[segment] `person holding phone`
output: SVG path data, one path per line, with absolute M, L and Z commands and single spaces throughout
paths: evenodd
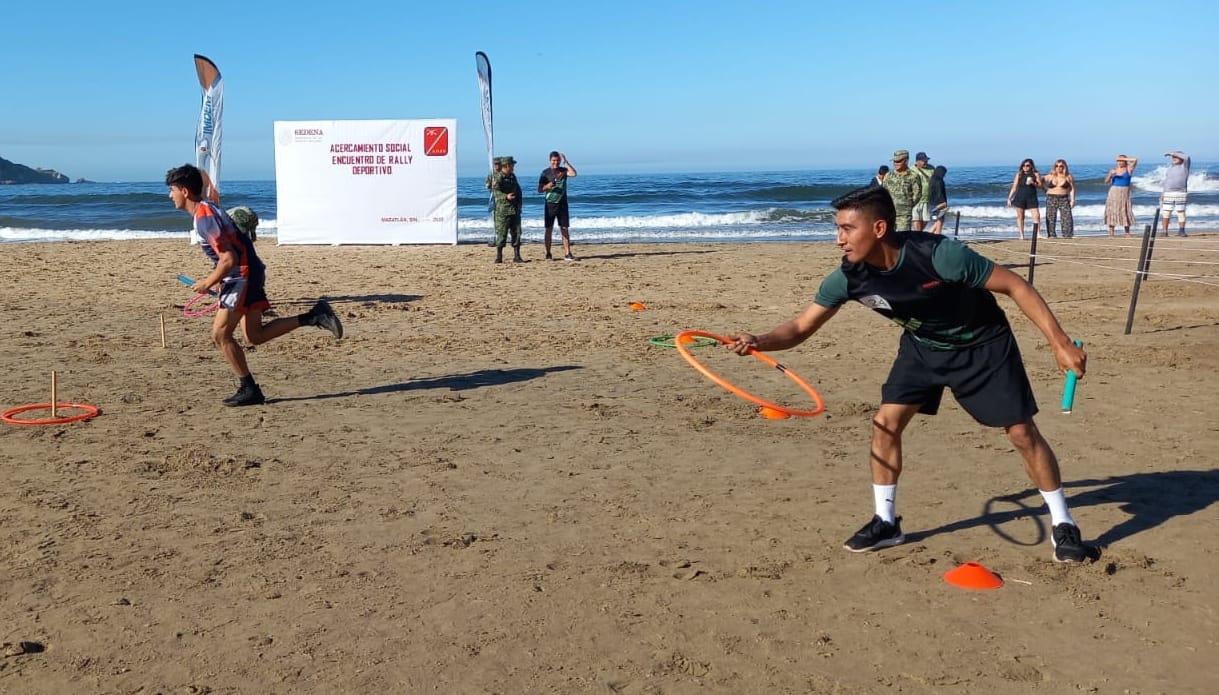
M 1042 184 L 1041 177 L 1036 168 L 1034 161 L 1030 158 L 1026 158 L 1022 162 L 1012 181 L 1007 201 L 1007 206 L 1015 208 L 1019 239 L 1024 240 L 1025 215 L 1027 210 L 1032 210 L 1034 226 L 1040 226 L 1040 211 L 1037 190 Z

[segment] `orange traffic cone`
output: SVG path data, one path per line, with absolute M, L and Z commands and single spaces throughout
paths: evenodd
M 788 413 L 766 406 L 761 406 L 759 409 L 759 413 L 763 418 L 775 420 L 788 419 L 791 417 Z
M 944 573 L 944 580 L 948 583 L 963 589 L 982 590 L 996 589 L 1003 586 L 1003 580 L 990 570 L 978 563 L 970 562 Z

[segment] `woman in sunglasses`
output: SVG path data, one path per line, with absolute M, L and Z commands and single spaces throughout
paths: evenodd
M 1042 185 L 1041 178 L 1032 159 L 1024 159 L 1013 179 L 1007 201 L 1007 206 L 1016 208 L 1016 218 L 1020 240 L 1024 239 L 1025 214 L 1027 209 L 1032 211 L 1035 228 L 1040 225 L 1040 211 L 1037 191 Z
M 1063 238 L 1073 238 L 1073 218 L 1072 209 L 1075 205 L 1076 199 L 1076 191 L 1074 179 L 1065 160 L 1059 158 L 1054 164 L 1051 172 L 1043 178 L 1043 183 L 1047 190 L 1046 199 L 1046 227 L 1047 237 L 1056 237 L 1056 221 L 1061 214 L 1062 222 L 1061 230 Z

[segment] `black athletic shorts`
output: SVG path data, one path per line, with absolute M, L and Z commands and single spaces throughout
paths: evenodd
M 934 415 L 938 410 L 945 387 L 949 387 L 960 404 L 978 423 L 993 427 L 1006 427 L 1028 421 L 1039 411 L 1014 335 L 1008 330 L 1005 336 L 974 347 L 955 350 L 936 350 L 920 343 L 908 333 L 903 332 L 897 357 L 882 390 L 882 403 L 920 405 L 919 413 Z
M 232 277 L 222 280 L 220 287 L 219 302 L 223 308 L 236 311 L 243 315 L 249 311 L 267 311 L 271 306 L 265 292 L 265 271 L 257 267 L 251 267 L 247 277 Z
M 557 219 L 559 228 L 569 228 L 570 226 L 568 203 L 565 196 L 560 202 L 556 203 L 545 202 L 545 228 L 552 228 Z

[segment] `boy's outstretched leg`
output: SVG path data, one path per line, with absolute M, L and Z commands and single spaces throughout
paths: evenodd
M 338 339 L 344 334 L 341 323 L 327 302 L 320 300 L 306 313 L 293 317 L 278 318 L 266 324 L 262 324 L 262 310 L 250 309 L 242 316 L 231 310 L 222 310 L 218 312 L 213 324 L 213 338 L 225 358 L 241 381 L 237 392 L 221 402 L 228 407 L 258 405 L 265 403 L 265 397 L 249 370 L 244 351 L 233 337 L 237 323 L 241 323 L 246 338 L 251 345 L 260 345 L 290 332 L 302 326 L 315 326 L 329 331 Z
M 900 525 L 901 518 L 895 513 L 895 496 L 897 484 L 902 468 L 901 434 L 919 409 L 920 405 L 892 404 L 882 404 L 873 421 L 873 433 L 870 457 L 870 468 L 872 473 L 875 513 L 871 520 L 843 544 L 844 549 L 853 552 L 871 551 L 900 544 L 905 540 Z
M 1096 550 L 1084 543 L 1079 529 L 1069 511 L 1062 486 L 1060 472 L 1055 455 L 1031 418 L 1026 422 L 1007 427 L 1006 431 L 1010 440 L 1022 456 L 1028 476 L 1037 487 L 1051 513 L 1053 558 L 1057 563 L 1078 563 L 1095 557 Z
M 337 339 L 343 337 L 343 328 L 340 320 L 326 300 L 318 300 L 310 310 L 296 318 L 301 326 L 312 326 L 327 330 Z
M 222 401 L 225 406 L 259 405 L 265 402 L 265 398 L 249 371 L 244 351 L 234 338 L 233 334 L 237 326 L 244 318 L 239 311 L 223 308 L 218 310 L 213 320 L 212 333 L 213 341 L 230 367 L 239 379 L 240 383 L 237 392 Z

